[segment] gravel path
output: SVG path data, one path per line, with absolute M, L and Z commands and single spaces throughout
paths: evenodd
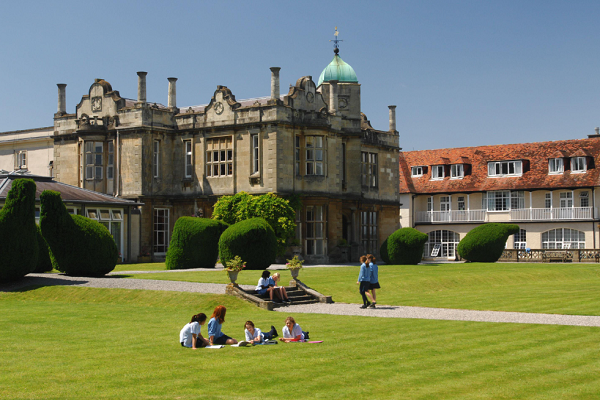
M 486 311 L 399 306 L 378 305 L 376 309 L 361 309 L 359 304 L 336 303 L 332 304 L 317 303 L 308 305 L 293 305 L 275 309 L 275 311 L 286 313 L 312 313 L 393 318 L 404 318 L 488 322 L 539 324 L 600 327 L 600 316 L 585 316 L 550 314 Z M 30 274 L 20 281 L 6 285 L 0 285 L 0 291 L 13 291 L 32 286 L 70 285 L 84 287 L 153 290 L 221 294 L 225 293 L 225 284 L 202 283 L 122 278 L 109 276 L 101 278 L 93 278 L 71 277 L 60 274 Z M 254 286 L 242 285 L 243 288 L 251 288 Z M 127 272 L 118 272 L 114 275 L 122 274 Z

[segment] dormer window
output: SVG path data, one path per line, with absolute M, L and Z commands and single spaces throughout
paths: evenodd
M 519 176 L 521 176 L 523 168 L 521 159 L 520 161 L 510 161 L 492 162 L 488 162 L 488 176 L 491 177 Z
M 584 157 L 575 157 L 571 159 L 571 169 L 572 173 L 583 173 L 587 171 L 586 158 Z
M 464 165 L 462 164 L 453 164 L 455 165 L 451 165 L 451 179 L 462 179 L 464 176 Z
M 549 174 L 562 174 L 564 171 L 564 163 L 562 158 L 551 158 L 550 160 L 549 158 L 548 170 Z
M 411 167 L 411 177 L 420 177 L 423 175 L 424 171 L 424 170 L 423 166 L 415 166 Z
M 436 165 L 432 167 L 432 180 L 442 180 L 444 177 L 444 166 L 442 165 Z

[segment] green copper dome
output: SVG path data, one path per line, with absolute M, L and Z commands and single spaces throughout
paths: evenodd
M 321 85 L 323 82 L 327 82 L 331 80 L 336 80 L 340 82 L 353 83 L 358 83 L 357 77 L 352 67 L 348 64 L 343 61 L 340 56 L 336 54 L 333 59 L 331 63 L 324 69 L 319 78 L 317 86 Z

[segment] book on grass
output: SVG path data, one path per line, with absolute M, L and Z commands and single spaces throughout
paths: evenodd
M 241 341 L 236 344 L 231 345 L 231 347 L 241 347 L 252 346 L 252 343 L 251 343 L 247 341 Z
M 211 349 L 219 349 L 224 347 L 224 345 L 209 345 L 204 348 Z

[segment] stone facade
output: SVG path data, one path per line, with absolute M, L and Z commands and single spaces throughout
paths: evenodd
M 210 217 L 213 205 L 220 195 L 230 195 L 243 191 L 256 195 L 272 192 L 280 196 L 299 195 L 303 204 L 297 215 L 297 238 L 302 244 L 304 257 L 310 262 L 350 261 L 341 245 L 343 239 L 352 246 L 352 261 L 365 252 L 378 253 L 379 246 L 388 235 L 398 228 L 399 137 L 395 127 L 387 131 L 374 130 L 360 108 L 360 87 L 359 83 L 323 82 L 318 88 L 310 76 L 301 77 L 285 96 L 279 96 L 279 68 L 271 68 L 271 97 L 237 101 L 230 88 L 218 85 L 208 105 L 176 108 L 175 79 L 170 77 L 168 107 L 146 101 L 146 72 L 138 73 L 138 100 L 125 99 L 104 80 L 97 79 L 78 105 L 74 114 L 67 114 L 60 99 L 65 97 L 65 85 L 59 85 L 59 108 L 54 118 L 54 161 L 57 179 L 69 184 L 145 203 L 141 208 L 139 254 L 151 254 L 155 260 L 164 257 L 175 221 L 181 216 L 194 215 Z

